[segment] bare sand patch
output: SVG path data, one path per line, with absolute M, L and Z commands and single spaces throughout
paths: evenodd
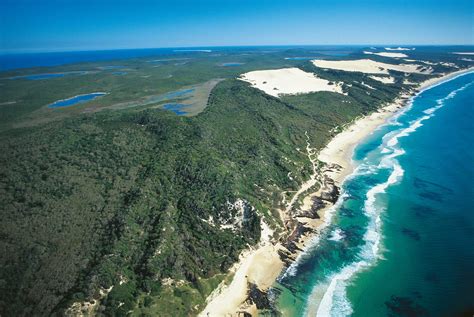
M 384 49 L 388 51 L 406 51 L 415 50 L 415 48 L 411 48 L 397 47 L 394 48 L 390 47 L 385 47 Z
M 411 62 L 421 63 L 429 65 L 438 65 L 438 63 L 427 61 L 420 60 L 408 59 L 403 59 L 404 61 Z
M 342 93 L 342 83 L 332 83 L 329 81 L 318 77 L 311 73 L 306 72 L 298 68 L 282 68 L 284 69 L 252 71 L 241 75 L 238 79 L 250 83 L 253 87 L 263 91 L 268 94 L 277 97 L 283 94 L 299 94 L 323 91 Z
M 387 76 L 369 76 L 369 78 L 373 79 L 386 84 L 391 84 L 395 82 L 395 78 L 391 76 L 385 77 Z
M 312 62 L 316 67 L 333 69 L 352 72 L 359 72 L 373 74 L 389 74 L 389 70 L 392 70 L 407 73 L 414 73 L 429 74 L 433 70 L 419 65 L 413 64 L 400 64 L 398 65 L 379 62 L 368 59 L 361 59 L 359 60 L 341 60 L 337 61 L 333 60 L 313 60 Z
M 409 57 L 405 54 L 401 53 L 381 52 L 375 52 L 365 51 L 362 53 L 372 55 L 376 55 L 385 57 L 400 58 Z
M 453 52 L 453 54 L 462 55 L 474 55 L 474 52 Z
M 230 270 L 235 273 L 232 282 L 228 285 L 222 285 L 212 293 L 207 300 L 208 302 L 205 308 L 198 316 L 238 316 L 237 311 L 251 311 L 257 309 L 244 303 L 247 300 L 249 283 L 255 284 L 261 290 L 267 290 L 272 285 L 283 269 L 284 265 L 277 251 L 283 247 L 279 244 L 265 243 L 257 248 L 244 251 L 241 255 L 239 262 Z

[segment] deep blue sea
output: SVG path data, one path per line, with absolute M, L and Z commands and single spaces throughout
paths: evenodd
M 344 183 L 341 196 L 333 211 L 331 224 L 326 228 L 319 241 L 315 241 L 279 281 L 276 300 L 278 308 L 287 316 L 472 316 L 474 312 L 474 173 L 474 72 L 456 78 L 425 90 L 413 99 L 411 104 L 355 148 L 353 159 L 357 169 Z

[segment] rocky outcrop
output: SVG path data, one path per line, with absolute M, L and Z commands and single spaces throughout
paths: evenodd
M 247 300 L 246 302 L 249 304 L 255 304 L 257 308 L 257 309 L 261 310 L 262 309 L 270 309 L 271 305 L 267 292 L 265 292 L 259 289 L 256 284 L 250 283 L 249 282 L 248 288 L 249 290 Z
M 339 187 L 338 187 L 334 184 L 334 180 L 326 176 L 325 176 L 323 181 L 322 182 L 322 187 L 320 197 L 323 200 L 327 201 L 331 203 L 335 203 L 339 197 L 340 193 Z

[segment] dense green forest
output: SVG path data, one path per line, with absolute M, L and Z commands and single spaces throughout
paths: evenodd
M 362 74 L 318 70 L 307 61 L 299 66 L 329 80 L 351 82 L 364 80 L 376 89 L 369 95 L 360 83 L 344 87 L 346 95 L 324 92 L 275 98 L 251 87 L 246 83 L 230 78 L 219 82 L 210 94 L 206 109 L 195 117 L 186 117 L 158 109 L 141 109 L 111 110 L 67 116 L 63 119 L 21 128 L 6 129 L 0 137 L 0 199 L 2 220 L 0 226 L 0 315 L 5 316 L 64 315 L 74 302 L 99 301 L 95 313 L 112 316 L 139 315 L 187 316 L 197 314 L 214 287 L 225 278 L 227 270 L 236 260 L 241 250 L 259 241 L 262 219 L 278 232 L 281 225 L 277 210 L 281 205 L 280 196 L 283 191 L 296 190 L 301 182 L 309 177 L 311 167 L 305 152 L 306 131 L 313 147 L 320 148 L 343 126 L 357 117 L 374 111 L 409 87 L 402 85 L 403 75 L 394 73 L 397 83 L 387 86 Z M 235 205 L 236 201 L 245 201 L 242 208 Z

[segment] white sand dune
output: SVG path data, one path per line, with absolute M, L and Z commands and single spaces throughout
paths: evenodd
M 419 60 L 409 59 L 402 59 L 405 61 L 409 62 L 413 62 L 422 63 L 428 65 L 438 65 L 439 63 L 432 62 L 428 61 Z
M 408 57 L 406 54 L 400 53 L 381 52 L 375 52 L 365 51 L 362 53 L 372 55 L 376 55 L 385 57 L 400 58 Z
M 459 68 L 460 67 L 455 64 L 456 63 L 443 62 L 438 63 L 443 66 L 455 68 Z
M 462 55 L 474 55 L 474 52 L 453 52 L 453 54 Z
M 389 74 L 389 70 L 391 70 L 408 73 L 415 73 L 428 74 L 433 71 L 430 69 L 423 69 L 423 67 L 419 65 L 413 64 L 400 64 L 398 65 L 378 62 L 368 59 L 362 59 L 358 60 L 341 60 L 337 61 L 325 60 L 313 60 L 312 62 L 316 67 L 340 70 L 344 71 L 355 72 L 359 72 L 373 74 Z
M 330 81 L 320 78 L 311 73 L 306 72 L 298 68 L 282 68 L 284 69 L 252 71 L 241 75 L 238 79 L 244 81 L 249 82 L 253 87 L 263 91 L 268 94 L 277 97 L 283 94 L 295 94 L 325 91 L 340 93 L 342 94 L 342 83 L 330 84 Z
M 387 76 L 369 76 L 369 78 L 373 79 L 386 84 L 391 84 L 395 82 L 395 81 L 394 77 L 390 76 L 386 77 Z
M 394 48 L 390 47 L 385 47 L 384 49 L 388 51 L 406 51 L 415 50 L 415 48 L 410 48 L 398 47 Z

